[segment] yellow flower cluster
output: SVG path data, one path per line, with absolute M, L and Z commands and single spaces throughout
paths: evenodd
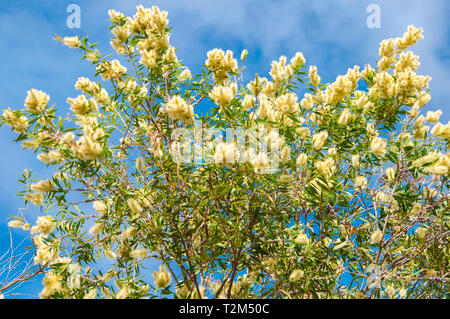
M 53 217 L 48 215 L 49 216 L 39 216 L 37 219 L 37 223 L 36 225 L 32 227 L 31 232 L 33 234 L 42 233 L 40 234 L 45 235 L 45 236 L 49 234 L 56 228 L 57 224 Z
M 387 146 L 387 144 L 386 140 L 377 136 L 371 140 L 370 149 L 371 152 L 379 156 L 383 156 L 385 154 Z
M 100 65 L 99 65 L 97 70 L 101 75 L 103 80 L 105 81 L 114 80 L 112 79 L 119 80 L 123 75 L 123 74 L 127 72 L 127 68 L 121 65 L 119 61 L 115 58 L 114 60 L 106 62 Z
M 259 174 L 264 173 L 267 168 L 269 167 L 270 163 L 266 153 L 260 152 L 262 153 L 257 154 L 251 161 L 252 166 L 253 165 L 255 174 Z
M 344 109 L 341 114 L 338 120 L 338 124 L 344 126 L 345 126 L 351 122 L 353 117 L 351 113 L 348 109 Z
M 270 72 L 269 73 L 275 84 L 279 84 L 283 82 L 288 80 L 293 74 L 293 69 L 291 65 L 287 65 L 287 59 L 285 56 L 281 56 L 278 61 L 272 61 L 271 68 Z
M 432 129 L 431 132 L 432 135 L 443 138 L 448 139 L 446 140 L 450 141 L 450 122 L 447 124 L 443 124 L 438 122 Z
M 420 40 L 423 39 L 423 29 L 421 28 L 416 28 L 412 25 L 409 25 L 406 33 L 400 38 L 396 39 L 396 44 L 398 48 L 397 49 L 402 51 L 415 44 Z
M 136 33 L 145 33 L 149 35 L 156 33 L 157 34 L 161 34 L 166 28 L 169 22 L 167 17 L 168 13 L 167 11 L 161 11 L 157 6 L 153 6 L 151 9 L 145 8 L 141 5 L 137 6 L 137 11 L 133 18 L 128 18 L 127 21 L 130 27 L 131 32 Z M 111 12 L 110 16 L 113 20 L 113 17 L 117 19 L 117 12 Z
M 45 193 L 50 192 L 53 188 L 53 182 L 50 180 L 42 180 L 37 183 L 32 185 L 31 184 L 31 188 L 34 192 L 39 193 Z
M 182 97 L 178 95 L 174 95 L 168 101 L 166 106 L 167 112 L 170 118 L 174 120 L 179 120 L 184 121 L 188 123 L 192 123 L 194 119 L 194 114 L 192 105 L 187 103 Z
M 319 150 L 322 149 L 325 144 L 328 137 L 328 132 L 326 131 L 322 131 L 320 132 L 315 134 L 312 139 L 313 147 L 315 150 Z
M 64 45 L 68 46 L 70 48 L 79 48 L 81 45 L 81 43 L 78 36 L 73 36 L 75 37 L 64 37 L 62 41 Z
M 29 125 L 28 120 L 25 116 L 21 116 L 17 115 L 9 108 L 7 108 L 7 109 L 3 111 L 3 116 L 5 119 L 5 123 L 10 126 L 11 126 L 13 130 L 17 133 L 23 133 L 27 130 L 28 126 Z
M 430 174 L 444 176 L 448 175 L 450 171 L 450 153 L 448 153 L 444 155 L 438 153 L 438 158 L 437 162 L 430 166 L 425 168 L 425 171 Z
M 28 193 L 24 195 L 25 200 L 26 200 L 34 204 L 34 205 L 41 206 L 43 202 L 43 194 L 41 193 Z
M 49 95 L 42 91 L 40 90 L 32 89 L 27 92 L 27 96 L 25 100 L 25 105 L 28 111 L 29 111 L 33 113 L 42 113 L 47 108 L 48 104 L 50 98 Z
M 141 259 L 146 258 L 148 253 L 146 248 L 139 248 L 139 249 L 135 249 L 130 252 L 130 256 L 135 259 Z
M 54 271 L 50 269 L 46 274 L 42 282 L 44 286 L 42 290 L 39 295 L 40 299 L 45 299 L 49 298 L 52 294 L 56 293 L 62 290 L 63 288 L 62 282 L 63 278 Z
M 98 126 L 97 119 L 93 117 L 81 117 L 83 130 L 84 135 L 79 138 L 74 144 L 71 148 L 74 155 L 80 159 L 85 161 L 92 160 L 96 159 L 102 152 L 102 145 L 98 140 L 104 136 L 104 131 Z
M 219 143 L 216 147 L 214 155 L 214 162 L 219 166 L 225 166 L 228 164 L 233 164 L 237 162 L 239 156 L 238 151 L 234 142 L 230 142 L 232 143 Z
M 57 150 L 52 150 L 47 153 L 42 153 L 38 154 L 37 159 L 44 163 L 48 164 L 52 164 L 61 162 L 63 159 L 63 155 Z
M 275 104 L 275 106 L 276 110 L 282 114 L 287 114 L 298 113 L 299 111 L 299 106 L 297 102 L 298 96 L 293 93 L 289 93 L 281 95 L 276 99 Z
M 71 106 L 70 108 L 72 112 L 73 112 L 78 115 L 83 115 L 87 113 L 91 110 L 96 111 L 98 111 L 98 106 L 95 100 L 91 99 L 90 101 L 87 100 L 85 95 L 80 95 L 76 98 L 68 98 L 67 101 Z
M 334 172 L 336 169 L 336 167 L 333 159 L 329 158 L 326 159 L 315 163 L 314 164 L 315 168 L 317 169 L 318 173 L 326 177 L 330 177 Z
M 143 211 L 143 209 L 141 205 L 138 200 L 134 199 L 135 198 L 131 198 L 127 200 L 127 204 L 131 212 L 135 215 L 137 215 Z
M 356 176 L 354 182 L 356 187 L 364 189 L 365 188 L 368 186 L 368 182 L 366 177 L 364 176 Z
M 359 70 L 359 66 L 354 66 L 354 69 L 348 69 L 347 74 L 338 76 L 334 82 L 327 86 L 325 91 L 327 104 L 334 105 L 340 102 L 348 95 L 357 88 L 357 83 L 362 76 Z
M 210 98 L 219 106 L 224 107 L 228 106 L 237 93 L 237 87 L 236 83 L 232 83 L 232 84 L 225 86 L 220 85 L 213 88 L 209 94 Z
M 308 78 L 310 79 L 309 84 L 310 84 L 316 88 L 318 87 L 321 81 L 321 77 L 318 75 L 316 66 L 310 66 L 309 70 L 308 71 Z
M 164 266 L 165 265 L 161 265 L 159 269 L 159 271 L 155 271 L 153 274 L 153 275 L 155 282 L 156 287 L 160 289 L 167 287 L 170 283 L 171 281 L 171 277 L 169 273 Z
M 83 91 L 85 93 L 90 93 L 97 92 L 99 89 L 99 87 L 97 83 L 91 81 L 87 78 L 83 77 L 80 77 L 77 81 L 74 87 L 75 87 L 75 89 Z
M 31 230 L 30 229 L 30 224 L 26 223 L 19 219 L 14 219 L 8 222 L 8 227 L 15 228 L 20 228 L 25 231 Z
M 228 73 L 236 73 L 238 70 L 238 65 L 237 60 L 233 58 L 233 53 L 231 50 L 227 50 L 225 54 L 223 50 L 217 48 L 212 50 L 207 53 L 207 60 L 204 62 L 208 69 L 214 73 L 214 79 L 217 84 L 222 84 L 229 79 Z

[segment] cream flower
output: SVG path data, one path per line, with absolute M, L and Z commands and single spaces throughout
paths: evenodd
M 79 37 L 75 36 L 73 37 L 64 37 L 63 40 L 63 44 L 69 47 L 70 48 L 79 48 L 81 45 L 81 41 L 80 43 Z
M 356 187 L 363 188 L 363 189 L 367 187 L 368 183 L 367 178 L 363 176 L 356 176 L 354 182 Z
M 50 98 L 49 95 L 42 91 L 40 90 L 32 89 L 27 92 L 27 96 L 25 100 L 25 105 L 28 111 L 35 113 L 41 113 L 47 108 L 48 104 Z
M 169 273 L 164 266 L 165 265 L 161 265 L 159 269 L 159 271 L 155 271 L 153 274 L 155 280 L 155 284 L 159 289 L 167 287 L 170 283 L 171 281 L 171 277 Z
M 234 97 L 236 93 L 236 89 L 232 86 L 215 86 L 211 91 L 209 95 L 212 100 L 213 100 L 216 105 L 223 107 L 228 106 Z
M 379 156 L 383 156 L 385 154 L 386 150 L 387 143 L 386 143 L 385 139 L 378 137 L 374 137 L 371 142 L 370 147 L 370 151 L 375 154 Z
M 169 117 L 175 120 L 180 120 L 185 121 L 188 123 L 192 123 L 193 121 L 194 116 L 193 109 L 192 105 L 188 104 L 185 100 L 178 95 L 176 95 L 171 97 L 166 106 Z
M 326 131 L 322 131 L 322 132 L 317 133 L 314 135 L 312 139 L 313 147 L 315 150 L 319 150 L 322 149 L 325 144 L 328 137 L 328 133 Z

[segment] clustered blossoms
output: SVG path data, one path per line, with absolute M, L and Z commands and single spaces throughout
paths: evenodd
M 421 29 L 410 26 L 401 38 L 381 41 L 377 66 L 355 66 L 329 83 L 324 83 L 316 66 L 306 67 L 306 58 L 299 52 L 289 59 L 285 55 L 274 61 L 267 77 L 256 75 L 247 83 L 242 83 L 243 64 L 248 58 L 248 50 L 243 50 L 238 61 L 229 50 L 214 49 L 209 51 L 201 74 L 195 75 L 180 62 L 170 41 L 168 13 L 155 6 L 149 9 L 139 5 L 133 18 L 110 9 L 113 36 L 110 44 L 120 59 L 101 54 L 87 38 L 71 37 L 60 39 L 64 45 L 77 50 L 96 69 L 96 80 L 80 77 L 74 85 L 81 95 L 67 98 L 67 115 L 60 115 L 49 105 L 49 95 L 35 88 L 28 92 L 23 110 L 3 110 L 1 123 L 12 127 L 24 149 L 36 151 L 38 159 L 56 171 L 50 179 L 34 180 L 28 171 L 22 177 L 24 202 L 38 206 L 44 214 L 32 228 L 24 216 L 15 216 L 8 223 L 9 227 L 30 231 L 35 249 L 34 261 L 45 273 L 41 298 L 151 298 L 171 294 L 178 298 L 391 298 L 448 296 L 449 238 L 448 192 L 450 124 L 441 123 L 442 110 L 422 111 L 431 100 L 428 84 L 432 78 L 418 74 L 419 57 L 407 50 L 423 37 Z M 150 258 L 161 266 L 152 277 L 142 266 Z M 195 109 L 203 102 L 214 103 L 209 112 L 203 115 Z M 299 97 L 295 89 L 304 82 L 307 93 Z M 112 264 L 107 270 L 100 265 L 105 256 Z M 190 140 L 176 134 L 180 131 L 193 133 Z M 185 162 L 172 160 L 183 151 Z

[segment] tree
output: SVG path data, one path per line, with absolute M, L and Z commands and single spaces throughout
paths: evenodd
M 450 124 L 439 124 L 440 111 L 419 115 L 431 97 L 428 88 L 429 77 L 416 74 L 420 59 L 407 49 L 423 37 L 421 29 L 410 26 L 403 37 L 380 42 L 380 58 L 374 70 L 369 64 L 362 71 L 356 66 L 330 84 L 323 84 L 315 65 L 306 70 L 304 54 L 298 52 L 289 62 L 285 56 L 273 62 L 268 78 L 256 76 L 250 83 L 243 83 L 242 77 L 247 51 L 243 51 L 239 63 L 231 51 L 216 49 L 209 52 L 201 74 L 194 75 L 178 60 L 174 47 L 170 45 L 167 12 L 139 6 L 133 18 L 110 9 L 113 48 L 121 56 L 122 62 L 102 54 L 85 38 L 73 37 L 57 38 L 64 44 L 79 51 L 95 68 L 99 81 L 81 78 L 74 84 L 82 95 L 67 99 L 71 113 L 58 116 L 56 107 L 48 105 L 50 97 L 45 92 L 33 89 L 28 92 L 23 110 L 4 110 L 1 120 L 19 134 L 15 141 L 38 153 L 37 159 L 57 169 L 54 177 L 37 181 L 28 170 L 22 177 L 24 201 L 40 208 L 42 214 L 31 229 L 24 215 L 14 216 L 8 226 L 30 231 L 35 250 L 34 261 L 41 271 L 46 271 L 40 298 L 132 298 L 172 296 L 179 298 L 439 298 L 448 297 L 449 257 L 449 233 L 448 189 Z M 160 268 L 149 281 L 143 263 L 150 259 L 161 264 Z M 194 110 L 208 101 L 215 103 L 205 115 L 197 115 Z M 104 269 L 100 264 L 104 257 L 111 258 L 112 268 Z M 296 93 L 300 85 L 308 91 L 300 101 Z

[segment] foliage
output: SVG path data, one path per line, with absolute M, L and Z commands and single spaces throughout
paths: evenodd
M 241 53 L 241 62 L 234 58 L 232 51 L 211 50 L 200 74 L 194 75 L 179 61 L 169 39 L 168 12 L 140 7 L 132 18 L 110 9 L 112 46 L 122 58 L 122 62 L 102 54 L 85 38 L 72 37 L 58 40 L 79 52 L 95 67 L 99 82 L 80 77 L 75 86 L 84 94 L 69 100 L 71 113 L 58 117 L 56 106 L 48 106 L 49 96 L 40 90 L 29 90 L 24 109 L 4 111 L 1 121 L 18 133 L 17 142 L 39 154 L 37 158 L 58 171 L 48 180 L 35 180 L 27 170 L 22 177 L 24 202 L 39 206 L 42 214 L 31 229 L 24 215 L 14 217 L 9 226 L 30 231 L 35 249 L 35 263 L 46 272 L 41 298 L 157 298 L 163 296 L 181 298 L 395 298 L 448 298 L 449 256 L 449 233 L 448 186 L 450 125 L 439 123 L 440 111 L 419 115 L 431 97 L 427 89 L 429 77 L 417 75 L 418 57 L 406 50 L 422 38 L 422 30 L 410 26 L 402 38 L 382 41 L 380 48 L 380 58 L 375 69 L 368 65 L 362 71 L 356 66 L 330 84 L 323 84 L 315 66 L 306 69 L 304 56 L 299 52 L 288 62 L 285 56 L 273 62 L 269 78 L 256 76 L 247 86 L 241 79 L 247 52 Z M 202 128 L 239 135 L 239 131 L 269 132 L 263 139 L 268 148 L 267 153 L 254 148 L 239 149 L 237 141 L 203 137 L 195 146 L 206 149 L 202 162 L 192 158 L 186 162 L 174 161 L 179 151 L 193 142 L 176 139 L 176 131 L 192 132 L 200 123 Z M 158 261 L 162 266 L 150 282 L 144 264 L 146 260 Z M 195 110 L 209 101 L 216 103 L 206 115 L 195 114 Z M 301 86 L 309 92 L 299 101 L 296 93 Z M 105 257 L 112 259 L 110 269 L 101 268 Z M 278 165 L 274 171 L 267 171 L 273 160 Z M 430 133 L 426 122 L 434 124 Z

